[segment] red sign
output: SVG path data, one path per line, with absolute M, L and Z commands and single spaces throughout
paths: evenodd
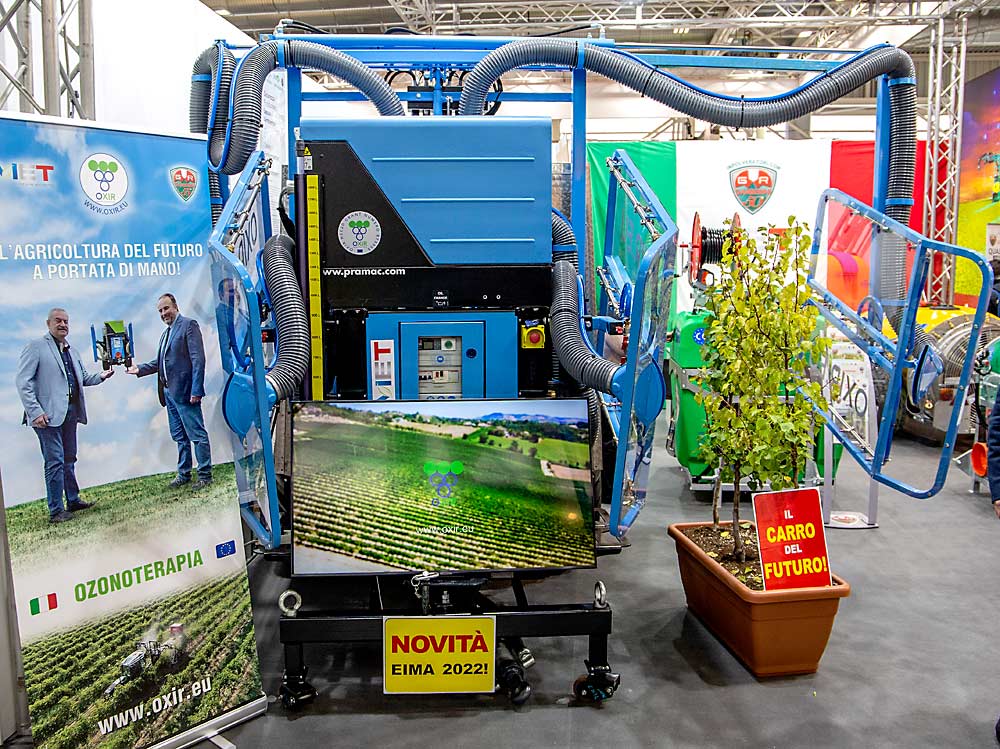
M 826 586 L 832 585 L 819 490 L 811 488 L 758 493 L 753 496 L 753 508 L 765 590 Z

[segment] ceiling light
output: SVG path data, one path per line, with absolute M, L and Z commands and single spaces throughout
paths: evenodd
M 215 10 L 218 15 L 226 17 L 227 16 L 231 16 L 232 12 L 226 8 L 220 8 Z
M 803 30 L 798 33 L 798 38 L 801 39 L 806 38 L 812 35 L 814 31 L 808 30 Z

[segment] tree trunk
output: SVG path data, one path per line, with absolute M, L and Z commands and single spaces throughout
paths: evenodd
M 742 565 L 746 560 L 740 524 L 741 473 L 739 463 L 734 463 L 733 468 L 734 491 L 733 502 L 733 521 L 732 530 L 734 541 L 734 547 L 733 554 Z
M 713 514 L 713 529 L 718 530 L 720 523 L 720 511 L 722 491 L 722 461 L 719 461 L 718 473 L 716 481 L 713 488 L 712 508 Z

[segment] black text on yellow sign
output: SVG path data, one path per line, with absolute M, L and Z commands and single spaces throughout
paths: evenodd
M 495 688 L 495 616 L 429 616 L 425 617 L 385 617 L 383 621 L 383 674 L 384 694 L 451 693 L 492 693 Z

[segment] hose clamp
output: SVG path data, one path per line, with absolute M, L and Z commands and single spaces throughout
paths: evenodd
M 211 74 L 196 74 L 191 76 L 192 83 L 193 82 L 211 81 Z
M 641 98 L 644 98 L 649 84 L 657 70 L 651 67 L 649 70 L 649 73 L 645 81 L 640 94 Z
M 901 77 L 897 78 L 891 78 L 888 82 L 888 86 L 903 85 L 909 84 L 912 85 L 916 85 L 917 81 L 915 77 Z
M 888 198 L 885 202 L 885 207 L 900 206 L 904 206 L 909 207 L 914 205 L 914 200 L 911 198 Z

